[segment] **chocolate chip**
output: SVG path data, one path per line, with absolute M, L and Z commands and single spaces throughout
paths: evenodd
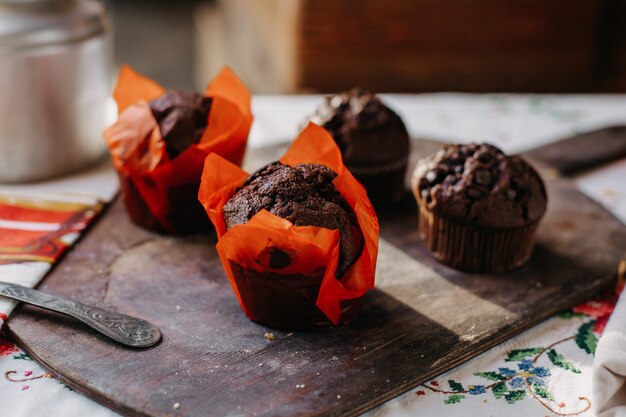
M 490 172 L 484 169 L 481 169 L 475 172 L 475 179 L 476 183 L 483 186 L 487 186 L 491 184 L 492 182 L 492 176 Z
M 426 178 L 428 182 L 433 183 L 437 180 L 438 176 L 438 174 L 436 171 L 432 170 L 426 173 L 425 178 Z
M 513 200 L 514 200 L 517 195 L 517 193 L 516 191 L 512 189 L 508 189 L 506 193 L 508 199 Z
M 477 199 L 481 197 L 481 192 L 478 190 L 474 188 L 469 188 L 466 190 L 466 194 L 469 198 L 473 199 Z
M 489 163 L 492 159 L 492 155 L 486 150 L 480 150 L 474 154 L 474 158 L 475 158 L 479 161 L 486 164 Z

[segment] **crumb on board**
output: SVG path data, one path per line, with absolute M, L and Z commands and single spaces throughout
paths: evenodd
M 305 388 L 305 384 L 296 384 L 296 388 L 299 389 Z
M 619 263 L 618 270 L 617 287 L 617 291 L 620 292 L 625 283 L 626 279 L 626 259 L 624 259 Z
M 337 394 L 337 399 L 341 399 L 341 395 L 339 394 Z
M 459 341 L 464 342 L 472 342 L 480 335 L 476 334 L 465 334 L 460 336 L 459 337 Z
M 270 332 L 266 332 L 264 335 L 264 338 L 267 340 L 272 341 L 276 340 L 276 338 L 274 334 Z
M 608 197 L 616 197 L 620 194 L 615 190 L 610 188 L 604 188 L 600 190 L 602 194 Z
M 178 311 L 182 311 L 183 309 L 180 305 L 176 305 L 176 310 Z
M 176 410 L 180 409 L 181 405 L 179 402 L 177 402 L 173 404 L 173 409 Z

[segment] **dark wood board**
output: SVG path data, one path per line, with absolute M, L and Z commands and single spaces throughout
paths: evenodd
M 601 162 L 609 162 L 620 158 L 626 155 L 626 125 L 616 125 L 579 134 L 573 137 L 558 141 L 534 150 L 529 151 L 526 155 L 531 159 L 553 168 L 566 175 L 594 167 Z
M 392 211 L 380 212 L 381 234 L 377 288 L 368 295 L 361 314 L 349 325 L 310 332 L 289 333 L 269 329 L 249 321 L 242 313 L 226 279 L 213 246 L 215 238 L 206 236 L 178 238 L 155 235 L 131 224 L 120 201 L 116 201 L 93 228 L 39 286 L 43 290 L 146 319 L 161 327 L 163 343 L 143 351 L 119 346 L 73 320 L 31 307 L 21 307 L 7 320 L 8 329 L 37 361 L 73 388 L 115 410 L 128 416 L 251 416 L 298 415 L 355 416 L 442 373 L 517 334 L 527 328 L 611 285 L 626 244 L 626 227 L 605 210 L 577 191 L 570 181 L 545 170 L 550 199 L 548 212 L 539 230 L 534 256 L 526 266 L 505 275 L 473 275 L 456 271 L 432 261 L 418 238 L 416 208 L 410 196 Z M 257 167 L 283 153 L 281 146 L 253 152 L 250 166 Z M 435 146 L 427 141 L 414 142 L 414 156 L 426 154 Z M 278 338 L 270 342 L 263 337 L 268 330 Z

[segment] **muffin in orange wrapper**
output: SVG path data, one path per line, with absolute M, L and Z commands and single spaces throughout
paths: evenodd
M 198 196 L 214 226 L 218 237 L 217 250 L 229 281 L 246 315 L 252 320 L 272 327 L 286 329 L 304 329 L 338 324 L 350 320 L 358 311 L 364 294 L 373 287 L 378 247 L 379 226 L 377 217 L 363 187 L 344 166 L 339 149 L 326 130 L 310 123 L 279 161 L 265 167 L 250 176 L 243 170 L 215 154 L 207 157 Z M 285 201 L 285 194 L 307 192 L 307 187 L 313 183 L 322 188 L 331 202 L 314 196 L 304 202 Z M 267 192 L 273 188 L 278 194 L 272 209 L 250 210 L 254 204 L 266 202 Z M 295 225 L 306 217 L 318 223 L 338 223 L 337 229 L 308 225 Z M 247 211 L 250 218 L 241 220 L 237 217 Z M 354 224 L 338 220 L 340 217 L 354 220 Z M 240 202 L 233 213 L 233 202 Z M 269 211 L 279 212 L 281 217 Z M 225 220 L 225 205 L 228 212 Z
M 205 159 L 211 153 L 217 153 L 238 166 L 242 162 L 252 121 L 250 93 L 232 71 L 226 67 L 219 73 L 202 94 L 167 91 L 153 81 L 136 73 L 127 65 L 121 69 L 114 96 L 118 106 L 119 117 L 116 123 L 105 130 L 104 137 L 119 175 L 122 193 L 130 217 L 136 224 L 161 233 L 180 234 L 210 230 L 210 223 L 197 199 L 198 190 Z

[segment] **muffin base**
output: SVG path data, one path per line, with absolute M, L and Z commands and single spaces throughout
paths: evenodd
M 406 193 L 405 186 L 405 178 L 408 162 L 408 156 L 387 164 L 376 166 L 364 166 L 346 165 L 348 169 L 354 176 L 365 188 L 369 198 L 373 205 L 377 207 L 388 206 L 398 202 L 403 198 Z
M 270 327 L 286 330 L 309 330 L 333 326 L 331 322 L 316 305 L 317 300 L 323 275 L 323 270 L 312 276 L 297 274 L 280 274 L 268 272 L 260 272 L 244 268 L 230 260 L 230 265 L 242 305 L 249 319 Z M 341 302 L 341 311 L 340 323 L 344 323 L 354 318 L 360 309 L 362 297 Z
M 506 229 L 484 229 L 455 223 L 441 217 L 431 211 L 419 207 L 419 236 L 426 241 L 428 250 L 435 259 L 454 268 L 470 272 L 495 273 L 501 273 L 518 267 L 526 263 L 531 256 L 534 244 L 534 237 L 538 222 L 522 227 Z
M 128 215 L 134 223 L 146 229 L 159 233 L 165 233 L 165 230 L 151 212 L 145 201 L 141 196 L 137 188 L 130 178 L 118 172 L 118 176 L 120 181 L 120 189 Z
M 119 172 L 120 187 L 128 214 L 134 223 L 146 229 L 162 234 L 169 234 L 180 235 L 209 232 L 213 227 L 197 197 L 199 184 L 189 184 L 179 187 L 171 188 L 167 196 L 167 203 L 170 210 L 167 216 L 168 226 L 164 225 L 155 217 L 131 178 Z

